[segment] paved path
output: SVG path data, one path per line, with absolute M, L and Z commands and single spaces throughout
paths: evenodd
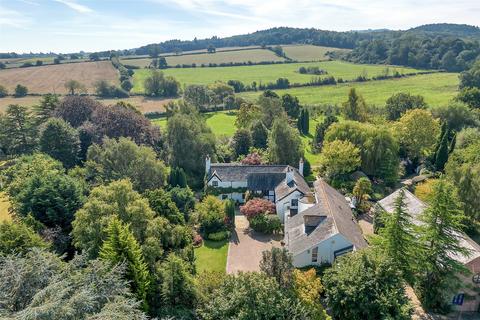
M 241 215 L 237 215 L 235 218 L 236 227 L 230 240 L 226 268 L 227 273 L 236 273 L 240 271 L 259 271 L 259 264 L 261 260 L 263 251 L 269 250 L 273 247 L 281 247 L 280 242 L 283 238 L 283 236 L 279 235 L 274 236 L 261 234 L 255 232 L 249 228 L 247 219 Z

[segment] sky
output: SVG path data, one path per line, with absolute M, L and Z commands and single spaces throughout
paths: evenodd
M 480 25 L 480 0 L 474 0 L 348 0 L 147 0 L 0 0 L 0 52 L 46 52 L 67 53 L 83 51 L 87 52 L 117 49 L 128 49 L 172 39 L 192 40 L 195 36 L 200 39 L 215 36 L 222 37 L 253 32 L 264 29 L 281 26 L 314 28 L 339 31 L 374 29 L 406 29 L 428 23 L 458 23 Z

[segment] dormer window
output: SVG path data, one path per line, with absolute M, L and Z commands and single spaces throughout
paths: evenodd
M 214 180 L 213 182 L 212 180 L 212 186 L 217 187 L 218 185 L 218 181 Z

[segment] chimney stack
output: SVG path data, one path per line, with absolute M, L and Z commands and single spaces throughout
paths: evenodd
M 288 184 L 292 182 L 294 178 L 294 171 L 289 165 L 286 172 L 286 183 Z
M 303 177 L 304 173 L 304 162 L 303 158 L 300 158 L 299 162 L 299 166 L 298 170 L 301 176 L 302 175 Z
M 211 160 L 209 155 L 207 155 L 205 159 L 205 164 L 206 168 L 205 168 L 207 175 L 210 171 L 211 165 Z

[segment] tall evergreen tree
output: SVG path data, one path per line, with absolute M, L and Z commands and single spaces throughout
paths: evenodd
M 303 123 L 304 113 L 304 109 L 301 109 L 299 115 L 299 116 L 297 120 L 297 127 L 300 133 L 303 133 L 303 127 L 304 121 Z
M 355 88 L 351 88 L 349 92 L 348 99 L 343 105 L 343 111 L 344 115 L 347 120 L 362 121 L 364 120 L 366 111 L 366 107 L 365 102 L 361 96 L 357 94 Z
M 456 133 L 454 133 L 452 137 L 452 138 L 451 142 L 449 146 L 449 150 L 448 152 L 449 154 L 453 152 L 455 150 L 456 142 Z
M 462 211 L 461 211 L 456 189 L 452 184 L 444 179 L 442 179 L 435 183 L 433 187 L 432 198 L 427 209 L 423 213 L 420 218 L 423 223 L 420 227 L 420 235 L 419 240 L 422 245 L 422 253 L 417 256 L 420 260 L 420 271 L 416 280 L 416 287 L 423 305 L 430 310 L 442 310 L 447 305 L 456 288 L 461 282 L 458 277 L 459 273 L 466 270 L 463 264 L 454 259 L 455 256 L 468 254 L 467 250 L 460 245 L 460 235 L 462 231 L 462 222 L 465 218 Z
M 304 135 L 308 135 L 309 133 L 309 113 L 308 109 L 305 109 L 304 113 L 302 129 L 303 129 L 303 133 Z
M 251 131 L 252 143 L 253 147 L 263 149 L 267 147 L 268 135 L 268 130 L 265 126 L 261 121 L 256 121 L 252 124 Z
M 440 142 L 440 144 L 435 156 L 435 167 L 437 171 L 443 171 L 446 163 L 447 163 L 449 154 L 448 139 L 448 131 L 445 131 L 442 138 Z
M 126 269 L 126 278 L 131 281 L 131 289 L 138 299 L 143 302 L 144 309 L 147 309 L 146 298 L 150 283 L 150 277 L 147 264 L 145 263 L 141 249 L 133 234 L 129 229 L 129 225 L 124 225 L 117 217 L 113 216 L 110 221 L 107 228 L 107 238 L 103 244 L 99 254 L 101 259 L 110 261 L 113 264 L 125 263 Z
M 406 280 L 412 280 L 413 271 L 414 251 L 415 241 L 413 228 L 412 217 L 406 209 L 406 202 L 405 193 L 403 189 L 400 189 L 399 194 L 394 202 L 394 210 L 391 214 L 385 212 L 381 213 L 381 219 L 385 226 L 379 231 L 380 238 L 375 239 L 374 243 L 383 249 L 389 258 L 395 263 L 397 268 L 401 270 Z

